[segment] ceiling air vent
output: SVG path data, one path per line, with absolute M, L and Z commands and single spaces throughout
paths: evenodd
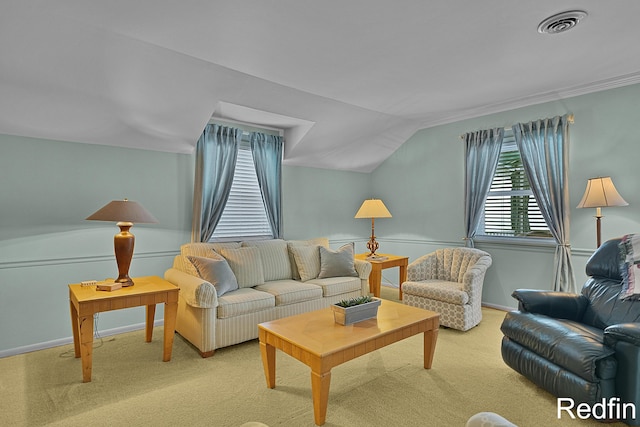
M 579 22 L 587 17 L 587 12 L 580 10 L 573 10 L 564 12 L 548 17 L 539 24 L 538 29 L 538 33 L 553 34 L 558 34 L 569 30 L 575 27 Z

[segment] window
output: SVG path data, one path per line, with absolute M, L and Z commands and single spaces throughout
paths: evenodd
M 250 240 L 274 238 L 268 220 L 256 174 L 251 149 L 249 143 L 249 134 L 245 131 L 239 148 L 233 182 L 228 200 L 220 220 L 212 236 L 210 241 L 227 241 Z
M 506 129 L 498 164 L 484 208 L 484 216 L 477 234 L 485 236 L 516 237 L 539 237 L 548 238 L 553 237 L 540 211 L 523 168 L 521 156 L 515 143 L 515 139 L 511 130 Z

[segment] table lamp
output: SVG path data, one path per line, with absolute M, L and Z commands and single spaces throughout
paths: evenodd
M 128 231 L 135 223 L 158 223 L 157 219 L 151 214 L 140 204 L 134 201 L 125 199 L 112 201 L 88 217 L 87 220 L 94 220 L 116 222 L 121 231 L 114 236 L 114 246 L 119 275 L 115 282 L 121 283 L 123 287 L 130 286 L 134 284 L 128 273 L 133 253 L 135 239 L 133 234 Z
M 616 189 L 610 177 L 589 178 L 584 195 L 577 208 L 596 208 L 596 223 L 597 247 L 601 246 L 601 220 L 602 216 L 601 211 L 601 207 L 620 206 L 627 206 L 628 204 L 621 196 Z
M 390 218 L 392 216 L 384 204 L 381 199 L 369 199 L 365 200 L 357 212 L 354 218 L 371 218 L 371 237 L 367 244 L 367 247 L 370 252 L 368 256 L 370 258 L 376 258 L 376 251 L 379 247 L 379 243 L 375 240 L 374 227 L 374 222 L 375 218 Z

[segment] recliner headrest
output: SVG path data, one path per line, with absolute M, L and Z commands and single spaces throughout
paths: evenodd
M 586 267 L 586 275 L 594 277 L 603 277 L 615 280 L 622 280 L 622 277 L 620 273 L 620 266 L 621 262 L 619 244 L 622 240 L 618 238 L 606 241 L 594 252 L 587 262 Z

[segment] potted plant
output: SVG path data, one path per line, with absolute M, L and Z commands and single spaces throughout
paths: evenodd
M 331 307 L 333 311 L 335 322 L 344 325 L 348 325 L 365 320 L 376 317 L 378 309 L 382 301 L 378 298 L 367 296 L 362 296 L 340 301 L 332 305 Z

